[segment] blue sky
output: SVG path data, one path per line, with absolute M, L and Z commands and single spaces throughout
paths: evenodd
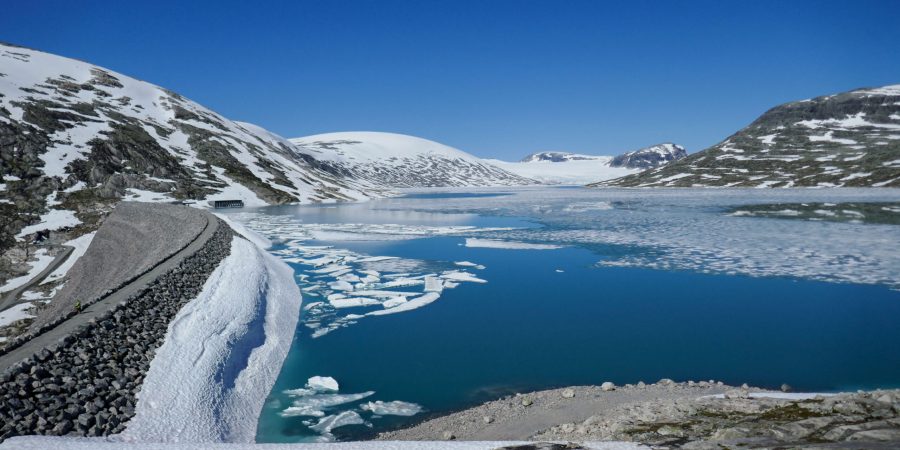
M 778 103 L 862 87 L 900 83 L 900 1 L 500 1 L 381 0 L 377 1 L 87 1 L 5 1 L 0 19 L 0 40 L 84 60 L 170 88 L 233 119 L 254 122 L 286 137 L 350 130 L 394 131 L 433 139 L 485 157 L 516 159 L 536 150 L 561 150 L 608 155 L 664 141 L 680 142 L 693 152 L 718 142 Z

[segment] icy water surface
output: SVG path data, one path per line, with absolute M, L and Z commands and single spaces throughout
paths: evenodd
M 404 197 L 357 204 L 280 207 L 244 211 L 233 216 L 278 243 L 271 251 L 293 266 L 305 298 L 301 319 L 290 353 L 259 420 L 258 442 L 281 442 L 366 438 L 381 430 L 517 392 L 576 384 L 633 383 L 664 378 L 722 381 L 772 387 L 787 383 L 802 391 L 827 391 L 900 386 L 900 326 L 900 226 L 866 222 L 864 214 L 900 214 L 873 204 L 900 201 L 897 190 L 601 190 L 544 188 L 534 189 L 417 192 Z M 801 214 L 788 210 L 818 203 L 858 220 L 831 221 L 815 207 Z M 757 217 L 739 213 L 748 205 L 762 205 L 778 214 Z M 841 210 L 842 203 L 867 204 L 854 213 Z M 315 376 L 334 377 L 338 390 L 326 379 L 309 379 Z

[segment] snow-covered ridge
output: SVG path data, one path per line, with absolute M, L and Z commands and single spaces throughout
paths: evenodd
M 488 162 L 460 150 L 429 140 L 401 134 L 377 132 L 339 132 L 296 138 L 289 140 L 303 153 L 316 160 L 333 172 L 343 174 L 350 179 L 386 188 L 477 186 L 497 186 L 534 184 L 533 180 L 511 173 Z

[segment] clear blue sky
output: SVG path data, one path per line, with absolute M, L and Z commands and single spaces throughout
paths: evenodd
M 482 156 L 515 159 L 536 150 L 564 150 L 605 155 L 665 141 L 681 143 L 693 152 L 720 141 L 778 103 L 867 86 L 900 83 L 900 1 L 620 1 L 384 1 L 112 1 L 4 1 L 0 15 L 0 40 L 77 58 L 170 88 L 233 119 L 254 122 L 288 138 L 331 131 L 370 130 L 405 133 L 436 140 Z

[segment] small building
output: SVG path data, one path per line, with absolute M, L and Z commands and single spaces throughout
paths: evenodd
M 242 200 L 209 200 L 209 205 L 217 209 L 222 208 L 241 208 L 245 206 Z

